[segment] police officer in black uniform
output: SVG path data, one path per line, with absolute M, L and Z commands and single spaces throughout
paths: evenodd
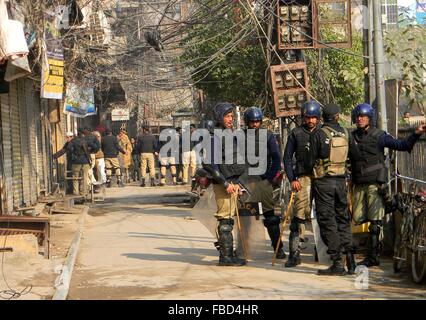
M 202 164 L 204 169 L 208 171 L 212 178 L 213 188 L 215 195 L 217 210 L 215 216 L 218 222 L 218 226 L 217 230 L 218 234 L 219 252 L 219 266 L 241 266 L 246 264 L 246 261 L 237 257 L 234 252 L 233 245 L 233 236 L 234 218 L 236 210 L 236 195 L 240 192 L 239 187 L 239 180 L 242 175 L 246 174 L 246 164 L 237 164 L 237 160 L 239 152 L 235 137 L 233 140 L 233 148 L 226 148 L 225 139 L 217 135 L 214 131 L 211 138 L 212 147 L 210 155 L 207 155 Z M 214 108 L 214 118 L 216 125 L 216 129 L 224 130 L 233 131 L 233 116 L 234 106 L 229 103 L 226 102 L 217 104 Z M 231 156 L 233 160 L 233 164 L 226 164 L 224 160 Z M 220 149 L 222 155 L 221 159 L 216 160 L 215 155 Z
M 413 134 L 404 139 L 396 139 L 382 130 L 375 127 L 375 113 L 373 108 L 368 104 L 364 103 L 356 106 L 352 112 L 352 120 L 356 125 L 358 129 L 352 131 L 350 141 L 349 156 L 351 163 L 351 168 L 353 188 L 353 219 L 356 224 L 362 224 L 370 221 L 369 232 L 368 250 L 366 258 L 358 264 L 368 267 L 379 265 L 379 248 L 380 236 L 382 229 L 382 222 L 385 212 L 385 206 L 384 201 L 387 195 L 387 169 L 385 165 L 385 161 L 384 148 L 400 151 L 406 151 L 410 152 L 418 139 L 426 130 L 426 125 L 422 125 L 417 128 Z
M 320 228 L 321 237 L 328 248 L 328 253 L 333 263 L 328 269 L 322 270 L 318 270 L 318 275 L 345 275 L 346 273 L 342 260 L 341 254 L 342 248 L 346 253 L 348 271 L 351 275 L 355 270 L 355 266 L 349 210 L 348 205 L 346 179 L 346 163 L 349 146 L 349 135 L 346 129 L 342 128 L 338 122 L 340 111 L 340 107 L 335 104 L 326 104 L 323 109 L 324 125 L 313 134 L 312 145 L 312 154 L 315 164 L 313 172 L 314 176 L 313 189 L 314 196 L 317 212 L 317 217 Z
M 266 170 L 264 174 L 260 175 L 260 181 L 254 182 L 255 186 L 251 192 L 255 193 L 256 201 L 260 201 L 262 204 L 264 219 L 264 225 L 267 229 L 269 236 L 271 240 L 271 244 L 274 250 L 277 246 L 280 235 L 280 217 L 275 215 L 273 195 L 273 186 L 277 184 L 277 181 L 280 177 L 281 161 L 278 143 L 274 135 L 269 131 L 267 131 L 266 144 L 267 148 L 266 161 Z M 256 137 L 254 149 L 255 153 L 258 154 L 260 149 L 259 146 L 259 130 L 261 126 L 263 118 L 263 113 L 259 107 L 249 107 L 244 114 L 244 120 L 248 129 L 256 129 Z M 280 245 L 276 257 L 278 259 L 284 259 L 286 256 L 283 247 L 282 241 L 280 241 Z M 260 160 L 263 155 L 259 154 Z M 247 150 L 251 146 L 247 145 Z
M 317 101 L 308 101 L 303 104 L 301 112 L 303 124 L 290 132 L 284 153 L 284 167 L 288 178 L 291 184 L 292 191 L 296 193 L 295 203 L 293 211 L 293 215 L 290 226 L 290 234 L 289 238 L 290 254 L 289 258 L 285 265 L 287 267 L 294 267 L 300 264 L 300 242 L 305 240 L 305 222 L 306 216 L 310 217 L 312 198 L 311 188 L 312 182 L 312 174 L 313 164 L 309 155 L 311 151 L 310 143 L 312 135 L 317 131 L 319 122 L 321 115 L 321 107 Z M 292 156 L 295 156 L 295 164 Z

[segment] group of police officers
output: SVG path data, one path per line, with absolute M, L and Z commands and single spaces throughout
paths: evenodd
M 302 125 L 292 130 L 289 135 L 282 161 L 276 137 L 268 130 L 267 137 L 267 171 L 258 177 L 248 177 L 248 165 L 237 161 L 239 151 L 236 137 L 233 141 L 234 148 L 230 148 L 220 141 L 222 137 L 212 134 L 212 151 L 220 145 L 222 161 L 214 161 L 215 157 L 211 155 L 211 161 L 203 161 L 203 167 L 210 175 L 214 190 L 217 208 L 215 216 L 218 221 L 217 234 L 219 246 L 219 266 L 241 266 L 246 264 L 246 260 L 237 256 L 233 246 L 234 239 L 232 234 L 237 206 L 236 198 L 241 194 L 241 181 L 245 179 L 256 181 L 252 190 L 262 204 L 264 223 L 274 248 L 279 244 L 277 259 L 286 259 L 280 235 L 281 217 L 274 213 L 273 187 L 280 183 L 282 162 L 292 190 L 296 195 L 290 227 L 289 246 L 289 256 L 284 267 L 294 267 L 300 264 L 301 242 L 305 241 L 305 218 L 310 217 L 312 201 L 315 203 L 321 238 L 328 248 L 327 252 L 333 264 L 327 269 L 318 271 L 318 275 L 342 275 L 355 273 L 356 263 L 354 256 L 355 251 L 352 239 L 351 220 L 360 225 L 370 221 L 368 248 L 366 258 L 357 264 L 369 267 L 379 265 L 379 243 L 383 235 L 382 220 L 385 214 L 384 195 L 386 191 L 387 173 L 385 162 L 384 148 L 410 152 L 421 135 L 426 132 L 426 125 L 419 126 L 414 133 L 405 139 L 396 139 L 374 126 L 376 120 L 374 109 L 368 104 L 357 105 L 352 112 L 352 120 L 357 129 L 349 130 L 339 125 L 340 107 L 335 104 L 328 104 L 322 107 L 316 101 L 309 101 L 302 106 Z M 234 105 L 225 102 L 217 104 L 214 108 L 215 129 L 234 131 Z M 244 117 L 247 129 L 255 129 L 256 134 L 262 126 L 263 114 L 260 108 L 252 107 L 246 110 Z M 348 207 L 348 189 L 352 190 L 352 213 Z M 259 150 L 259 134 L 255 135 L 255 149 Z M 231 151 L 234 162 L 224 161 Z M 342 254 L 346 255 L 346 270 L 343 261 Z M 348 185 L 348 171 L 351 178 Z

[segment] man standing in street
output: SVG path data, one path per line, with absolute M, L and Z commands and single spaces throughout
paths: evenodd
M 150 182 L 151 186 L 155 186 L 155 163 L 154 154 L 157 155 L 157 140 L 155 136 L 151 133 L 149 127 L 145 126 L 143 128 L 143 135 L 139 136 L 136 143 L 138 152 L 139 152 L 141 161 L 141 188 L 146 186 L 145 182 L 146 172 L 147 167 L 149 168 Z
M 312 196 L 311 189 L 313 164 L 309 155 L 311 151 L 311 139 L 317 130 L 319 121 L 321 116 L 321 107 L 317 101 L 308 101 L 303 104 L 301 112 L 303 124 L 290 132 L 284 153 L 284 167 L 288 178 L 291 184 L 292 191 L 296 193 L 290 228 L 289 244 L 290 254 L 288 261 L 285 263 L 285 267 L 295 267 L 301 263 L 300 254 L 300 241 L 305 242 L 305 225 L 306 217 L 310 217 L 311 212 Z M 295 156 L 295 164 L 292 156 Z
M 411 151 L 414 145 L 421 135 L 426 132 L 426 125 L 422 125 L 417 128 L 414 133 L 403 140 L 394 138 L 386 132 L 375 127 L 375 111 L 370 105 L 365 103 L 356 106 L 352 113 L 352 120 L 356 125 L 357 129 L 351 132 L 351 141 L 349 151 L 349 156 L 351 163 L 351 168 L 353 188 L 353 221 L 358 225 L 366 222 L 370 222 L 369 229 L 369 238 L 366 258 L 357 264 L 369 267 L 379 265 L 379 244 L 382 233 L 382 220 L 385 214 L 385 205 L 384 201 L 387 195 L 387 177 L 388 173 L 385 164 L 384 148 L 400 151 Z
M 213 187 L 217 208 L 215 216 L 218 222 L 218 226 L 217 230 L 220 254 L 219 257 L 219 266 L 241 266 L 246 264 L 246 261 L 237 257 L 234 253 L 232 229 L 233 231 L 234 219 L 237 207 L 237 197 L 240 192 L 239 183 L 239 179 L 246 171 L 246 164 L 237 164 L 238 152 L 239 152 L 235 137 L 233 140 L 233 148 L 225 148 L 224 138 L 214 133 L 212 137 L 212 151 L 208 160 L 203 163 L 203 167 L 209 172 L 212 177 Z M 234 131 L 233 120 L 234 105 L 226 102 L 217 104 L 214 108 L 214 119 L 216 123 L 216 128 L 230 132 Z M 226 164 L 225 160 L 227 154 L 231 156 L 233 160 L 232 164 Z M 222 159 L 215 159 L 215 153 L 221 151 Z
M 89 147 L 90 156 L 91 160 L 91 166 L 88 172 L 88 180 L 90 184 L 96 182 L 94 175 L 93 169 L 94 169 L 96 162 L 96 154 L 100 149 L 101 145 L 97 138 L 93 135 L 90 128 L 86 127 L 83 130 L 84 135 L 86 142 Z
M 131 153 L 132 155 L 133 148 L 130 140 L 125 130 L 124 129 L 120 129 L 118 136 L 118 138 L 119 144 L 122 149 L 126 151 L 126 155 L 119 155 L 119 160 L 121 167 L 123 171 L 124 178 L 124 182 L 128 183 L 130 182 L 129 173 L 129 168 L 131 164 L 132 158 Z
M 97 179 L 98 183 L 105 184 L 107 180 L 106 178 L 105 167 L 104 154 L 103 152 L 100 148 L 97 153 L 95 155 L 95 167 L 97 174 Z M 93 134 L 97 139 L 100 145 L 102 140 L 100 132 L 94 130 Z
M 198 142 L 190 140 L 189 150 L 182 150 L 182 184 L 185 185 L 188 183 L 188 179 L 192 179 L 192 178 L 195 174 L 197 164 L 196 155 L 194 148 Z M 191 124 L 190 127 L 190 134 L 191 136 L 195 129 L 195 124 Z M 191 169 L 191 174 L 189 174 L 189 169 Z
M 119 145 L 117 137 L 112 135 L 112 132 L 110 128 L 106 128 L 105 131 L 106 136 L 103 137 L 102 142 L 102 150 L 104 154 L 105 163 L 107 180 L 107 188 L 111 187 L 111 180 L 112 174 L 115 174 L 117 178 L 117 183 L 119 187 L 124 187 L 121 175 L 120 164 L 119 166 L 118 156 L 119 152 L 126 155 L 126 152 Z
M 262 207 L 264 219 L 263 223 L 268 232 L 273 250 L 276 248 L 279 241 L 280 233 L 280 216 L 275 215 L 273 193 L 273 185 L 275 185 L 280 176 L 281 163 L 278 143 L 272 132 L 268 131 L 266 141 L 267 145 L 266 164 L 267 162 L 266 172 L 259 177 L 261 179 L 249 184 L 250 185 L 256 184 L 251 190 L 256 200 L 262 203 Z M 259 129 L 261 128 L 263 117 L 263 113 L 259 107 L 249 107 L 244 114 L 244 120 L 248 129 L 254 129 L 256 134 L 255 137 L 256 145 L 254 146 L 256 154 L 260 153 L 259 139 Z M 280 245 L 276 257 L 278 259 L 284 259 L 286 256 L 284 251 L 282 241 L 280 241 Z M 247 150 L 251 146 L 247 145 Z M 264 155 L 259 154 L 260 157 Z
M 72 155 L 71 151 L 69 147 L 70 143 L 73 139 L 75 135 L 71 132 L 67 132 L 66 135 L 66 141 L 63 147 L 63 148 L 53 155 L 53 157 L 55 160 L 62 156 L 62 155 L 66 154 L 66 177 L 71 179 L 72 175 Z M 73 188 L 72 181 L 67 179 L 66 184 L 66 193 L 72 193 Z
M 84 134 L 84 130 L 79 127 L 77 136 L 70 142 L 69 147 L 72 159 L 72 165 L 73 187 L 73 195 L 79 195 L 86 196 L 88 192 L 89 182 L 89 175 L 88 173 L 90 169 L 91 163 L 91 158 L 89 149 L 92 148 L 94 149 L 97 146 L 90 144 L 89 146 Z M 81 188 L 79 191 L 79 179 L 81 176 L 82 182 Z M 83 174 L 79 175 L 82 170 Z
M 314 176 L 313 187 L 315 201 L 317 212 L 318 223 L 320 227 L 321 237 L 328 248 L 327 252 L 330 256 L 333 263 L 328 269 L 322 270 L 318 270 L 318 275 L 345 275 L 346 273 L 342 260 L 341 254 L 342 248 L 346 254 L 346 260 L 349 274 L 355 273 L 355 266 L 349 210 L 348 205 L 346 179 L 346 164 L 349 146 L 349 135 L 347 130 L 340 126 L 338 122 L 340 112 L 340 107 L 335 104 L 326 104 L 323 109 L 324 125 L 314 133 L 312 145 L 312 159 L 316 162 L 313 171 Z

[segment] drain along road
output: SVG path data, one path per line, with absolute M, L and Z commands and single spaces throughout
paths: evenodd
M 135 186 L 107 189 L 107 200 L 92 206 L 87 217 L 77 260 L 72 277 L 68 299 L 255 299 L 426 299 L 426 287 L 413 284 L 407 273 L 393 274 L 390 260 L 385 260 L 380 267 L 370 269 L 368 289 L 356 289 L 356 276 L 332 277 L 321 277 L 316 275 L 316 269 L 325 267 L 314 263 L 312 244 L 303 252 L 301 265 L 297 268 L 285 269 L 280 261 L 272 267 L 271 263 L 272 251 L 265 252 L 264 258 L 242 267 L 216 267 L 218 253 L 213 244 L 215 240 L 199 221 L 190 218 L 190 209 L 187 203 L 179 203 L 182 197 L 177 197 L 179 192 L 182 196 L 186 189 L 182 187 L 142 188 Z M 308 233 L 309 240 L 313 240 L 313 236 Z M 288 249 L 287 240 L 284 247 Z

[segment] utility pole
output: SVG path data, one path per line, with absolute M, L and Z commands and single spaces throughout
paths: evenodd
M 378 127 L 383 130 L 387 131 L 387 119 L 386 106 L 385 91 L 384 68 L 384 62 L 385 64 L 383 43 L 382 24 L 381 1 L 374 0 L 376 1 L 371 1 L 373 8 L 373 14 L 374 28 L 373 37 L 375 73 L 376 87 L 376 92 L 377 110 L 379 122 L 378 123 Z

